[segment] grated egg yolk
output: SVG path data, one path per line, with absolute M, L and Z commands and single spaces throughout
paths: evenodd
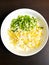
M 34 29 L 33 29 L 30 31 L 23 31 L 19 30 L 15 32 L 12 32 L 10 29 L 8 32 L 9 35 L 11 40 L 12 40 L 14 46 L 15 45 L 20 44 L 18 43 L 21 38 L 21 41 L 23 41 L 23 45 L 21 42 L 20 47 L 20 48 L 25 49 L 28 47 L 30 49 L 38 48 L 40 46 L 41 42 L 42 33 L 42 29 L 36 28 Z

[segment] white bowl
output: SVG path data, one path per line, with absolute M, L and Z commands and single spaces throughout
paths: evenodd
M 1 26 L 1 38 L 5 47 L 11 52 L 16 55 L 23 56 L 28 56 L 33 55 L 37 53 L 42 50 L 45 45 L 46 45 L 48 38 L 48 25 L 46 21 L 42 15 L 36 11 L 31 9 L 23 8 L 21 9 L 19 9 L 12 12 L 5 18 Z M 7 32 L 8 29 L 10 25 L 11 21 L 13 18 L 17 18 L 18 15 L 26 15 L 33 16 L 40 20 L 42 25 L 45 27 L 44 35 L 46 35 L 42 38 L 44 38 L 44 41 L 41 46 L 37 49 L 33 51 L 27 53 L 19 51 L 15 49 L 14 48 L 10 43 L 9 45 L 9 38 Z

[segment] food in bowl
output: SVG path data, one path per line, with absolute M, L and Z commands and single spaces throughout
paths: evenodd
M 19 9 L 14 11 L 7 16 L 4 20 L 1 27 L 1 38 L 5 47 L 11 52 L 16 55 L 23 56 L 28 56 L 33 55 L 37 53 L 41 50 L 42 50 L 42 48 L 46 45 L 48 38 L 48 26 L 46 21 L 43 16 L 39 13 L 31 9 L 27 9 L 23 8 L 24 9 Z
M 10 26 L 9 30 L 8 28 L 8 33 L 10 41 L 11 42 L 9 43 L 14 45 L 15 48 L 15 46 L 20 48 L 22 51 L 27 52 L 30 50 L 32 50 L 38 48 L 42 43 L 43 39 L 42 39 L 44 28 L 43 26 L 40 26 L 39 22 L 41 21 L 38 21 L 35 17 L 31 17 L 27 15 L 22 16 L 24 15 L 20 15 L 16 18 L 12 19 Z

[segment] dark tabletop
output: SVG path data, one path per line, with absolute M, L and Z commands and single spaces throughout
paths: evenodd
M 1 40 L 1 37 L 0 40 L 0 65 L 49 65 L 49 39 L 45 47 L 38 53 L 32 56 L 26 57 L 21 57 L 13 54 L 6 49 L 3 44 Z M 43 15 L 47 21 L 47 22 L 49 26 L 49 0 L 0 0 L 0 25 L 1 27 L 2 22 L 7 15 L 14 10 L 21 8 L 29 8 L 33 9 L 37 11 Z

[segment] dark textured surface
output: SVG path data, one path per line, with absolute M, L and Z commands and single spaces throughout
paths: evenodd
M 0 65 L 49 65 L 49 39 L 46 45 L 43 49 L 44 50 L 42 50 L 37 54 L 33 56 L 27 57 L 20 57 L 13 54 L 8 51 L 4 46 L 1 40 L 0 41 Z M 1 25 L 1 24 L 5 17 L 11 12 L 16 9 L 23 8 L 30 8 L 35 10 L 39 12 L 44 16 L 47 21 L 48 25 L 49 25 L 49 0 L 0 0 L 0 27 Z

